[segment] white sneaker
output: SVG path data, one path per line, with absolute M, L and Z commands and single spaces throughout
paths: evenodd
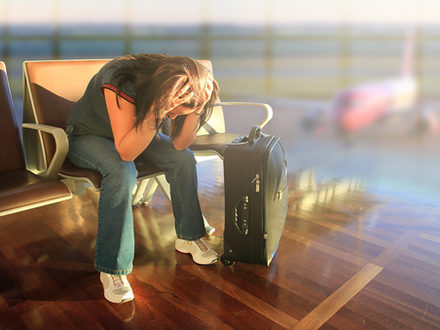
M 217 253 L 213 250 L 209 249 L 203 239 L 201 239 L 190 241 L 185 240 L 181 239 L 176 239 L 175 246 L 176 250 L 182 253 L 190 253 L 195 263 L 205 265 L 214 264 L 218 259 Z
M 100 275 L 100 281 L 102 282 L 104 289 L 104 297 L 109 301 L 115 303 L 121 303 L 130 301 L 134 299 L 134 295 L 131 287 L 125 275 L 113 275 L 101 272 Z

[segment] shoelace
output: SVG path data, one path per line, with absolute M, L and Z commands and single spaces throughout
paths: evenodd
M 197 240 L 195 240 L 195 242 L 198 246 L 200 249 L 200 250 L 204 252 L 208 250 L 208 248 L 205 242 L 201 239 Z
M 124 285 L 124 283 L 121 275 L 111 275 L 111 277 L 113 281 L 114 286 L 116 287 L 120 287 Z

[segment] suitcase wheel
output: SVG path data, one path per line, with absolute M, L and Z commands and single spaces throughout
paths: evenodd
M 231 266 L 234 262 L 233 260 L 229 259 L 223 254 L 220 259 L 223 265 L 227 266 Z

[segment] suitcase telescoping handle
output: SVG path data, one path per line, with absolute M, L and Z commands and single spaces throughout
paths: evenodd
M 254 144 L 258 139 L 261 135 L 261 129 L 259 125 L 255 125 L 251 128 L 248 139 L 249 144 Z

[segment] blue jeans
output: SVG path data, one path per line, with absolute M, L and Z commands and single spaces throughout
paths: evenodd
M 88 135 L 69 135 L 69 150 L 68 157 L 76 166 L 92 169 L 101 173 L 103 177 L 101 185 L 98 212 L 98 228 L 95 255 L 95 268 L 99 271 L 111 274 L 127 274 L 132 271 L 134 254 L 134 235 L 132 205 L 132 193 L 138 173 L 134 162 L 122 160 L 119 155 L 112 140 L 98 136 Z M 159 138 L 155 137 L 147 148 L 137 157 L 153 163 L 165 171 L 166 178 L 170 185 L 171 197 L 177 237 L 188 240 L 193 240 L 203 237 L 206 233 L 197 192 L 197 180 L 196 163 L 193 153 L 188 149 L 179 151 L 174 148 L 169 137 L 159 133 Z

